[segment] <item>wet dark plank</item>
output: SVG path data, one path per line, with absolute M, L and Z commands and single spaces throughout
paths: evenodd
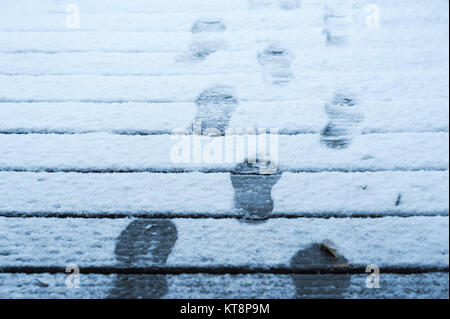
M 0 298 L 432 298 L 449 298 L 449 273 L 433 273 L 404 275 L 398 274 L 380 274 L 380 288 L 369 289 L 366 285 L 367 274 L 341 275 L 284 275 L 264 274 L 230 275 L 189 274 L 179 275 L 108 275 L 80 274 L 79 288 L 70 288 L 66 287 L 67 274 L 0 274 Z M 69 283 L 74 282 L 69 279 Z

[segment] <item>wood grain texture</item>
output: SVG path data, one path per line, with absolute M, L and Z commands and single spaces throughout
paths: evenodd
M 145 102 L 194 102 L 202 91 L 216 84 L 231 86 L 235 88 L 237 101 L 275 101 L 298 100 L 318 100 L 331 96 L 346 84 L 349 76 L 353 78 L 352 89 L 363 100 L 369 100 L 376 96 L 379 99 L 405 99 L 416 95 L 417 90 L 422 89 L 424 93 L 420 98 L 449 98 L 446 89 L 448 85 L 448 72 L 437 73 L 432 70 L 420 71 L 409 70 L 400 72 L 396 71 L 367 74 L 360 72 L 337 72 L 335 80 L 327 86 L 323 86 L 323 82 L 327 79 L 329 73 L 317 71 L 313 74 L 309 73 L 307 78 L 292 78 L 290 84 L 273 90 L 272 84 L 259 74 L 247 74 L 240 72 L 233 74 L 154 76 L 130 76 L 76 75 L 43 75 L 38 78 L 31 75 L 0 75 L 0 84 L 2 88 L 0 95 L 0 101 L 5 102 Z M 405 77 L 410 78 L 408 82 L 404 81 Z

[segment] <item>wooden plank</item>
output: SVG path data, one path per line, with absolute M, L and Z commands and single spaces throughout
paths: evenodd
M 168 134 L 178 128 L 185 128 L 191 125 L 197 111 L 197 106 L 193 103 L 84 103 L 80 102 L 50 103 L 3 103 L 0 108 L 0 133 L 74 133 L 105 132 L 123 134 Z M 364 101 L 360 107 L 365 119 L 360 127 L 361 134 L 378 133 L 419 132 L 448 132 L 449 124 L 449 99 L 433 99 L 429 100 Z M 233 130 L 252 128 L 277 128 L 280 134 L 320 133 L 326 125 L 329 119 L 325 111 L 325 101 L 260 102 L 243 102 L 238 104 L 235 112 L 231 115 L 230 126 Z M 36 122 L 36 114 L 40 114 L 40 119 Z
M 260 274 L 222 275 L 196 274 L 170 275 L 114 275 L 80 274 L 80 288 L 70 288 L 66 286 L 67 274 L 42 274 L 0 274 L 0 298 L 74 298 L 78 299 L 99 298 L 167 298 L 198 299 L 219 298 L 270 299 L 281 298 L 285 299 L 298 298 L 402 298 L 414 299 L 419 298 L 449 298 L 449 273 L 435 273 L 402 275 L 398 274 L 380 274 L 380 289 L 370 289 L 365 286 L 366 275 L 282 275 Z
M 135 12 L 117 11 L 113 13 L 104 11 L 98 12 L 86 12 L 85 7 L 80 7 L 80 13 L 83 17 L 79 31 L 105 30 L 114 31 L 122 30 L 158 32 L 165 32 L 190 31 L 195 22 L 204 19 L 219 19 L 225 22 L 227 30 L 242 31 L 269 29 L 292 29 L 300 26 L 309 27 L 322 24 L 323 10 L 321 6 L 312 3 L 304 10 L 288 10 L 280 11 L 275 16 L 271 10 L 249 11 L 219 11 L 215 9 L 202 12 L 167 12 L 163 14 L 159 12 Z M 0 19 L 0 30 L 31 31 L 68 31 L 65 22 L 68 15 L 66 12 L 55 13 L 21 10 L 21 15 L 4 15 L 4 19 Z M 114 13 L 114 19 L 110 18 Z
M 72 32 L 58 31 L 52 32 L 18 32 L 0 31 L 1 53 L 36 52 L 70 52 L 75 51 L 79 52 L 98 51 L 127 52 L 145 52 L 149 51 L 158 52 L 180 52 L 187 51 L 194 35 L 189 31 L 181 32 L 142 32 L 122 31 L 110 32 L 106 31 Z M 220 41 L 227 50 L 233 51 L 252 50 L 258 43 L 279 38 L 280 41 L 294 47 L 309 45 L 316 48 L 325 47 L 327 38 L 321 33 L 321 27 L 310 27 L 310 28 L 281 32 L 277 30 L 240 32 L 234 31 L 208 34 L 195 37 L 216 42 Z
M 176 219 L 170 220 L 88 219 L 20 218 L 1 218 L 0 220 L 0 267 L 34 266 L 39 267 L 53 266 L 65 268 L 68 264 L 76 263 L 81 268 L 90 266 L 136 267 L 160 266 L 165 267 L 205 267 L 214 268 L 226 266 L 238 267 L 242 270 L 255 268 L 268 270 L 281 266 L 296 269 L 346 268 L 345 264 L 353 264 L 364 268 L 370 264 L 375 264 L 382 269 L 392 267 L 449 267 L 449 217 L 411 217 L 407 218 L 389 217 L 373 219 L 271 219 L 262 223 L 247 223 L 233 219 Z M 319 247 L 325 240 L 337 253 L 338 258 Z
M 173 0 L 165 2 L 150 2 L 141 0 L 133 1 L 132 5 L 117 0 L 109 1 L 101 1 L 95 4 L 89 1 L 82 0 L 76 3 L 87 12 L 97 12 L 101 11 L 112 12 L 122 11 L 129 12 L 156 12 L 160 13 L 173 12 L 188 12 L 216 10 L 236 10 L 248 8 L 248 4 L 246 1 L 238 0 L 232 0 L 225 2 L 218 0 L 209 1 L 203 0 L 197 1 L 194 3 L 187 3 L 181 0 Z M 65 0 L 61 1 L 57 4 L 51 0 L 45 0 L 38 4 L 35 3 L 29 0 L 20 1 L 31 10 L 44 12 L 48 11 L 62 13 L 67 5 L 73 2 Z M 6 2 L 9 6 L 13 6 L 15 3 Z
M 162 9 L 161 5 L 147 12 L 149 4 L 139 7 L 140 12 L 133 12 L 138 6 L 129 5 L 125 8 L 117 3 L 110 7 L 110 11 L 105 12 L 105 2 L 100 10 L 90 11 L 91 3 L 81 3 L 80 12 L 83 16 L 81 30 L 129 30 L 152 31 L 188 31 L 199 16 L 214 17 L 221 17 L 227 24 L 230 30 L 241 30 L 275 28 L 280 29 L 297 27 L 301 25 L 306 26 L 322 23 L 324 11 L 323 6 L 328 3 L 317 1 L 302 1 L 300 10 L 277 10 L 275 1 L 265 1 L 266 6 L 259 7 L 251 2 L 241 1 L 235 4 L 227 4 L 225 9 L 218 11 L 217 6 L 224 6 L 224 3 L 216 3 L 214 7 L 208 6 L 201 9 L 197 5 L 190 4 L 180 3 L 185 10 L 181 12 L 155 12 Z M 19 14 L 14 14 L 14 1 L 9 1 L 7 10 L 2 10 L 3 15 L 0 21 L 0 30 L 46 30 L 50 31 L 66 29 L 65 22 L 67 14 L 64 10 L 69 3 L 50 6 L 45 12 L 44 7 L 28 6 L 20 8 Z M 397 3 L 393 6 L 391 2 L 377 2 L 383 9 L 383 23 L 385 27 L 395 23 L 423 25 L 429 24 L 444 23 L 446 18 L 445 12 L 448 11 L 448 3 L 441 1 L 429 2 L 425 8 L 420 4 L 408 1 L 406 5 Z M 363 4 L 351 11 L 357 17 L 360 24 L 365 20 L 367 13 Z M 114 20 L 110 15 L 114 13 Z M 193 13 L 192 8 L 197 8 Z M 290 0 L 284 2 L 294 1 Z
M 133 51 L 145 52 L 149 51 L 164 52 L 181 52 L 187 49 L 192 39 L 192 33 L 188 31 L 180 32 L 155 32 L 117 31 L 113 32 L 103 31 L 92 31 L 78 32 L 56 31 L 52 32 L 40 31 L 0 31 L 1 53 L 28 52 L 45 52 L 49 53 L 78 51 L 76 52 L 97 51 L 128 52 Z M 348 25 L 348 41 L 356 48 L 368 50 L 379 48 L 398 48 L 400 42 L 403 48 L 412 48 L 425 47 L 433 43 L 448 43 L 448 33 L 442 32 L 442 25 L 426 25 L 409 32 L 396 32 L 399 28 L 380 28 L 375 32 L 370 33 L 366 28 L 353 25 Z M 311 49 L 326 49 L 326 34 L 322 33 L 323 25 L 318 26 L 284 30 L 248 31 L 228 31 L 213 35 L 226 43 L 227 50 L 233 51 L 254 49 L 255 45 L 268 40 L 276 40 L 284 44 L 288 47 L 305 47 Z
M 218 51 L 200 63 L 186 63 L 180 60 L 183 53 L 159 52 L 132 52 L 128 53 L 114 52 L 84 52 L 47 54 L 43 53 L 0 53 L 0 74 L 13 75 L 67 75 L 71 74 L 114 75 L 148 75 L 221 74 L 245 72 L 246 73 L 261 73 L 261 66 L 257 58 L 257 54 L 265 49 L 263 44 L 257 46 L 256 50 L 234 52 L 228 51 Z M 395 69 L 402 70 L 409 68 L 413 70 L 427 70 L 431 68 L 437 73 L 445 73 L 445 67 L 449 62 L 445 54 L 437 54 L 436 49 L 420 48 L 406 52 L 403 48 L 399 48 L 386 50 L 382 48 L 371 50 L 372 56 L 354 53 L 354 47 L 345 49 L 339 50 L 331 54 L 324 54 L 324 50 L 316 50 L 300 48 L 287 48 L 292 55 L 291 68 L 293 73 L 306 77 L 311 72 L 313 77 L 316 71 L 326 72 L 342 70 L 349 71 L 363 71 L 371 73 L 389 72 Z M 158 63 L 148 63 L 151 61 L 158 61 Z M 389 59 L 385 59 L 385 55 L 389 55 Z
M 67 103 L 3 103 L 0 108 L 0 130 L 4 133 L 16 132 L 61 133 L 111 132 L 126 134 L 153 134 L 170 133 L 175 129 L 192 125 L 192 119 L 196 116 L 197 108 L 194 103 L 103 103 L 89 103 L 69 102 Z M 39 121 L 36 121 L 36 114 L 40 114 Z
M 396 215 L 400 216 L 421 215 L 448 215 L 449 205 L 448 188 L 449 172 L 417 171 L 419 172 L 406 172 L 344 173 L 339 172 L 311 173 L 286 173 L 272 181 L 262 176 L 249 182 L 246 176 L 233 176 L 223 173 L 154 174 L 150 173 L 118 174 L 40 173 L 0 172 L 0 214 L 7 216 L 29 215 L 42 216 L 112 216 L 122 215 L 157 216 L 204 215 L 213 217 L 230 216 L 245 216 L 246 212 L 256 205 L 260 205 L 258 209 L 274 216 L 333 216 L 337 217 L 350 216 L 377 216 Z M 254 197 L 239 197 L 249 190 L 254 190 Z
M 2 145 L 2 155 L 0 159 L 1 170 L 28 170 L 101 172 L 134 171 L 172 171 L 179 170 L 230 171 L 247 157 L 263 156 L 269 153 L 272 160 L 281 171 L 302 171 L 311 172 L 335 170 L 340 171 L 418 170 L 447 170 L 449 149 L 448 140 L 448 133 L 406 133 L 357 135 L 348 137 L 349 146 L 345 149 L 337 149 L 329 147 L 322 143 L 320 134 L 307 134 L 291 136 L 281 135 L 261 135 L 258 139 L 250 136 L 250 147 L 245 146 L 248 136 L 227 136 L 223 137 L 162 135 L 154 136 L 123 136 L 99 133 L 77 135 L 0 135 L 0 145 Z M 257 152 L 253 149 L 256 144 L 260 148 Z
M 301 2 L 301 5 L 293 5 L 299 1 L 291 0 L 253 0 L 245 1 L 239 0 L 225 1 L 217 0 L 209 1 L 205 0 L 195 1 L 195 3 L 187 3 L 181 0 L 173 0 L 162 3 L 157 2 L 153 3 L 149 3 L 143 0 L 137 1 L 133 1 L 133 4 L 128 3 L 124 3 L 119 0 L 109 1 L 101 1 L 94 3 L 84 0 L 79 0 L 77 3 L 84 14 L 93 14 L 101 12 L 112 13 L 124 13 L 170 14 L 176 12 L 196 14 L 203 14 L 210 11 L 225 13 L 232 11 L 238 11 L 247 10 L 258 13 L 262 11 L 278 11 L 284 13 L 287 11 L 281 9 L 291 8 L 295 12 L 300 15 L 303 11 L 310 12 L 313 8 L 322 9 L 324 5 L 331 5 L 325 0 L 317 1 L 306 0 Z M 380 0 L 376 3 L 382 7 L 386 15 L 397 13 L 397 17 L 399 16 L 398 11 L 404 13 L 403 18 L 422 16 L 428 14 L 444 13 L 448 7 L 448 4 L 439 0 L 429 1 L 424 9 L 422 2 L 416 0 L 398 1 L 394 4 L 388 1 Z M 58 4 L 50 0 L 41 1 L 37 4 L 31 0 L 23 0 L 19 2 L 10 0 L 2 3 L 10 12 L 24 11 L 28 14 L 43 15 L 48 13 L 55 14 L 63 14 L 67 5 L 71 4 L 70 0 L 59 1 Z M 364 11 L 367 2 L 355 1 L 350 2 L 346 1 L 336 1 L 333 5 L 345 8 L 352 6 L 359 11 Z
M 66 102 L 70 101 L 103 102 L 194 102 L 202 91 L 213 86 L 222 85 L 236 88 L 233 94 L 238 101 L 257 101 L 318 100 L 333 96 L 337 92 L 342 91 L 342 85 L 348 82 L 348 75 L 353 77 L 352 88 L 353 94 L 363 101 L 375 96 L 379 99 L 390 100 L 394 98 L 402 100 L 416 95 L 422 99 L 431 98 L 448 98 L 448 74 L 423 71 L 418 72 L 412 71 L 378 73 L 369 75 L 357 72 L 343 73 L 336 75 L 336 81 L 328 86 L 322 86 L 326 75 L 322 72 L 318 71 L 305 82 L 305 78 L 290 78 L 289 86 L 275 86 L 271 83 L 267 82 L 265 77 L 260 74 L 234 74 L 159 76 L 104 76 L 82 75 L 46 76 L 14 76 L 0 75 L 0 85 L 2 89 L 0 96 L 0 102 Z

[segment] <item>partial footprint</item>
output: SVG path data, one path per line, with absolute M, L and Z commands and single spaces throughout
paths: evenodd
M 135 267 L 153 265 L 162 265 L 166 263 L 167 259 L 173 248 L 177 239 L 177 231 L 175 226 L 172 221 L 168 220 L 140 219 L 132 222 L 127 227 L 120 235 L 117 241 L 115 251 L 116 256 L 119 266 L 124 267 Z M 168 291 L 167 283 L 165 275 L 138 275 L 118 274 L 113 286 L 109 294 L 108 298 L 114 298 L 151 299 L 163 297 Z
M 327 146 L 331 148 L 344 148 L 348 147 L 354 137 L 358 132 L 359 125 L 365 119 L 361 111 L 355 96 L 350 93 L 336 93 L 334 97 L 330 103 L 326 103 L 325 110 L 329 118 L 329 122 L 323 130 L 321 134 L 321 141 Z
M 166 278 L 166 275 L 154 274 L 118 274 L 114 282 L 114 286 L 110 291 L 106 299 L 159 299 L 165 296 L 168 292 L 168 286 Z
M 197 33 L 206 32 L 222 32 L 226 30 L 226 28 L 225 23 L 221 20 L 213 20 L 215 19 L 209 20 L 205 19 L 203 20 L 199 20 L 195 22 L 193 26 L 191 31 L 193 34 Z
M 351 275 L 347 272 L 342 274 L 295 274 L 291 275 L 296 288 L 296 298 L 342 298 L 350 284 Z M 333 269 L 338 269 L 345 272 L 345 269 L 349 267 L 347 259 L 339 254 L 334 244 L 327 240 L 320 244 L 313 244 L 309 247 L 303 250 L 298 251 L 296 255 L 291 258 L 290 264 L 292 269 L 322 269 L 326 268 Z
M 246 220 L 262 220 L 267 219 L 273 210 L 273 201 L 271 195 L 272 188 L 281 177 L 282 173 L 269 161 L 258 160 L 254 161 L 247 161 L 237 164 L 231 175 L 231 179 L 234 190 L 234 205 L 236 209 L 243 212 L 243 218 Z
M 297 9 L 301 7 L 302 0 L 278 0 L 278 4 L 281 9 L 288 10 L 293 10 Z
M 293 78 L 293 74 L 290 68 L 294 59 L 294 55 L 277 43 L 270 43 L 263 51 L 259 53 L 257 58 L 259 63 L 262 67 L 264 79 L 268 82 L 277 85 L 285 85 L 289 83 Z
M 187 51 L 176 59 L 180 62 L 199 62 L 205 60 L 209 56 L 225 46 L 225 40 L 218 35 L 226 30 L 226 25 L 221 19 L 203 19 L 195 22 L 191 30 L 192 34 L 192 40 Z
M 237 106 L 238 102 L 234 95 L 234 89 L 229 86 L 218 85 L 207 89 L 201 93 L 196 102 L 198 110 L 194 124 L 196 128 L 194 127 L 193 133 L 200 135 L 225 135 L 226 130 L 229 126 L 232 113 L 234 112 Z
M 329 46 L 343 46 L 349 43 L 350 30 L 352 22 L 350 17 L 346 10 L 339 7 L 333 8 L 326 6 L 324 10 L 324 15 L 323 19 L 325 25 L 324 32 L 326 35 L 326 44 Z

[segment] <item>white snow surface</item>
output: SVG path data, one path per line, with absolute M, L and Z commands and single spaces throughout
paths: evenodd
M 172 132 L 173 130 L 186 128 L 191 125 L 197 111 L 196 103 L 94 103 L 71 102 L 61 103 L 40 102 L 42 103 L 4 103 L 0 109 L 0 130 L 5 132 L 70 133 L 104 132 L 115 133 L 144 133 L 151 134 Z M 448 132 L 449 122 L 449 110 L 448 99 L 435 99 L 422 101 L 406 99 L 389 101 L 367 101 L 361 105 L 365 118 L 359 129 L 361 133 L 433 132 Z M 280 134 L 311 133 L 320 133 L 328 121 L 323 105 L 326 101 L 288 101 L 284 102 L 241 102 L 231 117 L 230 128 L 236 129 L 260 128 L 268 130 L 277 127 Z M 40 121 L 35 121 L 38 114 Z
M 166 214 L 176 226 L 178 237 L 166 266 L 246 266 L 265 267 L 288 264 L 297 252 L 329 238 L 350 263 L 361 265 L 428 267 L 448 267 L 449 259 L 449 28 L 449 0 L 376 0 L 380 10 L 380 28 L 369 28 L 366 24 L 368 0 L 162 0 L 104 1 L 78 0 L 1 0 L 0 9 L 0 266 L 66 266 L 69 262 L 84 266 L 119 266 L 114 252 L 118 237 L 137 214 Z M 232 218 L 206 219 L 172 218 L 174 214 L 201 214 L 239 216 L 229 172 L 236 163 L 203 161 L 177 162 L 171 154 L 180 139 L 191 140 L 192 136 L 171 136 L 172 129 L 187 129 L 198 114 L 198 98 L 208 87 L 231 86 L 237 109 L 230 115 L 230 128 L 279 129 L 277 166 L 284 173 L 271 190 L 274 214 L 297 218 L 273 218 L 260 224 L 248 224 Z M 345 123 L 347 114 L 331 114 L 325 104 L 342 91 L 356 99 L 356 111 L 347 149 L 332 149 L 321 143 L 321 134 L 333 115 Z M 278 297 L 293 295 L 292 278 L 281 276 L 259 278 L 243 275 L 229 280 L 231 289 L 242 284 L 248 288 L 238 296 L 271 296 L 269 289 Z M 219 277 L 170 276 L 168 298 L 189 295 L 211 297 L 229 296 L 219 289 L 201 290 L 207 286 L 218 286 Z M 439 279 L 448 285 L 448 271 L 442 276 L 434 274 L 417 275 L 425 288 L 420 292 L 400 285 L 406 277 L 390 277 L 397 289 L 387 291 L 385 296 L 449 296 Z M 38 289 L 18 288 L 21 282 L 36 278 L 23 275 L 0 274 L 0 297 L 48 296 L 57 297 L 65 293 L 46 294 Z M 76 2 L 80 11 L 80 29 L 66 28 L 66 6 Z M 258 56 L 275 43 L 285 57 L 263 66 Z M 91 277 L 95 292 L 91 296 L 104 296 L 114 276 Z M 219 32 L 192 33 L 193 26 L 200 21 L 216 21 L 225 27 Z M 238 136 L 202 137 L 202 144 L 217 150 Z M 129 218 L 43 218 L 47 214 L 93 215 L 124 214 Z M 355 275 L 347 297 L 366 296 L 358 287 Z M 57 286 L 58 276 L 41 274 L 44 281 Z M 354 213 L 362 217 L 376 214 L 379 218 L 350 218 Z M 193 283 L 190 292 L 179 283 Z M 138 266 L 152 266 L 145 259 Z
M 232 186 L 229 174 L 222 173 L 216 174 L 191 173 L 185 174 L 159 174 L 147 173 L 125 174 L 34 173 L 0 172 L 0 213 L 49 213 L 102 214 L 125 213 L 132 215 L 145 213 L 162 214 L 196 214 L 200 213 L 217 214 L 240 214 L 234 207 L 233 200 L 235 191 Z M 448 214 L 448 178 L 448 171 L 440 172 L 433 171 L 403 172 L 394 171 L 369 173 L 343 173 L 339 172 L 321 173 L 284 173 L 272 190 L 275 214 L 320 216 L 329 214 L 340 215 L 360 214 L 364 215 L 377 214 L 420 215 L 427 214 L 431 215 Z M 401 204 L 395 204 L 400 193 Z
M 289 265 L 290 259 L 299 251 L 314 243 L 321 242 L 327 239 L 334 242 L 341 255 L 346 257 L 350 263 L 366 265 L 375 264 L 381 266 L 449 266 L 449 228 L 448 217 L 386 217 L 379 219 L 273 219 L 261 224 L 251 225 L 233 219 L 173 219 L 177 232 L 177 240 L 166 263 L 170 266 L 217 266 L 221 265 L 248 266 L 275 266 L 280 264 Z M 81 267 L 91 265 L 118 265 L 114 252 L 117 238 L 131 221 L 130 219 L 114 219 L 110 220 L 84 219 L 24 218 L 8 218 L 0 217 L 0 235 L 1 251 L 0 266 L 22 265 L 57 266 L 63 267 L 72 262 Z M 143 256 L 141 261 L 137 261 L 138 265 L 147 266 L 152 265 L 151 261 Z
M 447 170 L 449 165 L 449 154 L 448 133 L 401 133 L 357 135 L 348 149 L 334 149 L 326 147 L 321 143 L 319 134 L 284 135 L 271 136 L 272 141 L 277 141 L 278 149 L 269 149 L 269 139 L 256 143 L 256 138 L 251 145 L 267 145 L 267 150 L 256 151 L 244 143 L 249 136 L 242 136 L 239 143 L 236 136 L 218 137 L 200 137 L 168 135 L 144 136 L 126 136 L 103 133 L 69 135 L 41 134 L 17 135 L 0 135 L 0 143 L 2 147 L 2 155 L 0 159 L 0 167 L 4 169 L 53 170 L 65 170 L 69 169 L 88 170 L 179 169 L 231 169 L 240 161 L 257 153 L 261 155 L 269 153 L 277 162 L 281 170 L 307 171 L 336 170 L 348 171 L 369 170 Z M 228 162 L 226 156 L 233 156 Z M 196 157 L 201 152 L 201 157 Z

